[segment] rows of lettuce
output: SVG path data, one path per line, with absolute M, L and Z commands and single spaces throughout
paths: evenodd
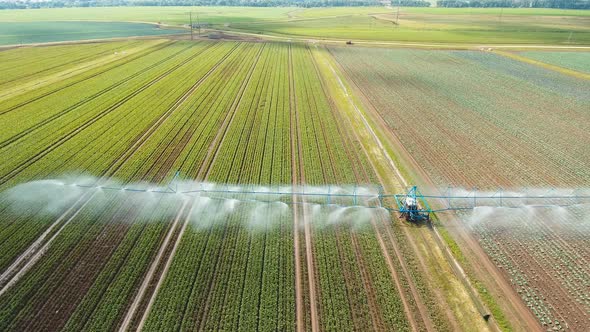
M 163 171 L 155 172 L 153 161 L 145 157 L 157 155 L 174 147 L 161 144 L 171 131 L 160 130 L 148 131 L 160 120 L 175 121 L 185 113 L 182 109 L 169 113 L 175 103 L 201 78 L 225 59 L 236 48 L 236 44 L 194 44 L 175 43 L 166 47 L 151 49 L 140 57 L 105 70 L 102 79 L 93 80 L 88 86 L 79 87 L 92 79 L 82 80 L 65 89 L 61 89 L 45 97 L 61 99 L 64 103 L 59 106 L 62 110 L 84 101 L 66 121 L 50 121 L 37 131 L 31 133 L 16 143 L 36 142 L 45 137 L 49 137 L 45 146 L 36 148 L 50 151 L 37 160 L 26 155 L 22 159 L 33 161 L 17 175 L 19 180 L 59 175 L 65 172 L 83 169 L 96 176 L 114 177 L 129 182 L 154 179 Z M 167 219 L 152 223 L 138 222 L 150 218 L 149 214 L 135 215 L 123 196 L 105 200 L 95 195 L 92 200 L 71 223 L 66 226 L 40 261 L 3 296 L 0 322 L 7 328 L 39 327 L 43 320 L 33 319 L 51 313 L 47 320 L 50 327 L 63 326 L 75 308 L 79 307 L 67 326 L 86 326 L 91 329 L 95 324 L 116 324 L 117 319 L 144 273 L 168 224 Z M 3 214 L 2 230 L 8 242 L 18 235 L 13 242 L 23 251 L 56 217 L 39 222 L 42 211 L 28 211 L 20 223 L 10 223 L 10 214 Z M 98 104 L 86 104 L 86 96 L 77 94 L 87 89 L 90 94 L 100 93 Z M 78 121 L 78 127 L 62 132 L 54 128 L 70 122 Z M 74 274 L 70 272 L 89 264 L 94 267 L 86 274 Z M 97 250 L 92 248 L 103 248 L 96 242 L 106 237 L 108 250 Z M 80 285 L 80 291 L 73 294 L 67 289 L 69 285 Z M 56 306 L 62 308 L 57 315 L 44 309 Z M 104 82 L 108 78 L 119 78 L 114 82 Z M 101 297 L 105 291 L 114 297 Z M 138 265 L 123 264 L 134 260 Z M 13 232 L 4 232 L 8 227 L 14 228 Z M 34 156 L 39 152 L 32 150 L 29 155 Z M 132 243 L 142 243 L 139 248 Z M 56 106 L 52 111 L 61 112 Z M 162 169 L 171 165 L 161 164 Z M 18 115 L 18 109 L 10 113 Z

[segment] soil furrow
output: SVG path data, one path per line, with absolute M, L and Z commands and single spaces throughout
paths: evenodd
M 127 309 L 127 313 L 120 326 L 118 331 L 126 331 L 136 313 L 140 303 L 145 295 L 148 287 L 152 281 L 154 274 L 164 255 L 165 250 L 168 246 L 182 216 L 184 211 L 188 205 L 188 201 L 184 201 L 169 230 L 159 250 L 141 284 L 130 307 Z M 158 286 L 150 298 L 149 304 L 140 321 L 137 329 L 142 330 L 145 320 L 157 293 Z M 192 203 L 187 216 L 177 237 L 178 239 L 182 238 L 185 229 L 192 210 Z M 172 252 L 170 253 L 169 257 L 173 257 L 180 241 L 175 241 Z M 166 261 L 166 266 L 162 272 L 163 276 L 168 269 L 171 262 L 171 258 Z M 160 285 L 164 278 L 158 278 L 158 285 Z
M 298 134 L 298 121 L 297 108 L 295 94 L 295 87 L 292 56 L 292 49 L 290 43 L 289 48 L 289 55 L 288 59 L 290 103 L 290 133 L 291 155 L 291 168 L 292 186 L 295 187 L 299 184 L 298 174 L 299 164 L 297 155 L 299 150 Z M 301 332 L 305 330 L 305 315 L 303 306 L 302 283 L 302 279 L 299 242 L 299 207 L 297 195 L 293 195 L 293 221 L 295 272 L 296 313 L 297 331 Z

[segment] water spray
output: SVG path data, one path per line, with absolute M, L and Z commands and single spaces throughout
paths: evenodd
M 308 205 L 314 211 L 321 207 L 329 209 L 328 224 L 337 222 L 341 219 L 350 219 L 348 208 L 355 208 L 357 219 L 364 219 L 363 212 L 372 210 L 398 214 L 410 222 L 423 221 L 428 222 L 432 213 L 448 211 L 475 211 L 476 216 L 484 207 L 498 207 L 520 209 L 526 208 L 557 207 L 590 204 L 590 191 L 579 189 L 545 189 L 480 191 L 449 187 L 442 191 L 424 194 L 417 186 L 411 186 L 403 193 L 385 193 L 380 186 L 338 185 L 314 186 L 273 186 L 226 184 L 180 180 L 178 171 L 172 180 L 165 186 L 143 183 L 119 185 L 115 182 L 99 183 L 98 179 L 88 178 L 80 182 L 71 183 L 66 180 L 46 180 L 30 182 L 16 186 L 5 193 L 14 201 L 44 204 L 50 207 L 61 207 L 88 191 L 99 190 L 104 193 L 110 192 L 129 195 L 136 195 L 137 199 L 146 199 L 140 194 L 159 195 L 168 195 L 177 199 L 194 199 L 223 211 L 235 210 L 239 204 L 264 204 L 271 205 L 276 209 L 281 206 Z M 260 219 L 260 209 L 256 208 L 250 212 Z

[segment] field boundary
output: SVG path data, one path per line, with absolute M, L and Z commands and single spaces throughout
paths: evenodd
M 529 310 L 505 277 L 501 275 L 495 266 L 491 265 L 489 258 L 473 238 L 462 228 L 458 228 L 462 236 L 458 237 L 472 251 L 470 261 L 473 262 L 477 259 L 479 263 L 483 262 L 488 274 L 476 272 L 473 268 L 469 268 L 470 274 L 469 278 L 479 278 L 474 281 L 482 280 L 493 286 L 493 291 L 496 296 L 488 298 L 494 306 L 505 316 L 507 310 L 510 317 L 510 321 L 503 321 L 502 323 L 520 326 L 523 329 L 532 329 L 540 331 L 542 330 L 538 321 Z M 396 159 L 396 163 L 400 165 L 407 165 L 408 162 L 412 167 L 412 172 L 404 167 L 400 170 L 403 174 L 407 174 L 408 178 L 421 178 L 430 181 L 428 177 L 410 154 L 406 152 L 402 157 L 407 158 L 403 160 Z M 374 124 L 384 130 L 379 134 L 386 135 L 385 141 L 394 145 L 385 149 L 391 153 L 393 146 L 405 152 L 405 149 L 397 139 L 394 133 L 388 131 L 385 124 L 382 119 L 379 124 Z M 460 251 L 454 241 L 450 242 L 443 237 L 438 231 L 433 235 L 438 236 L 449 252 L 453 253 L 452 247 Z M 353 86 L 363 101 L 371 105 L 358 86 Z M 366 112 L 375 112 L 374 115 L 377 119 L 381 119 L 374 109 L 368 107 Z M 476 288 L 473 289 L 480 300 L 484 301 Z M 501 308 L 497 308 L 498 307 L 496 299 L 502 299 L 502 303 Z M 449 222 L 457 222 L 456 216 L 451 216 Z M 450 254 L 453 259 L 457 260 L 454 254 Z M 493 315 L 493 318 L 498 328 L 498 323 Z M 491 309 L 486 305 L 487 310 Z M 489 277 L 492 274 L 493 278 Z
M 578 71 L 555 65 L 533 59 L 510 52 L 498 50 L 492 52 L 508 58 L 537 66 L 553 71 L 573 77 L 586 80 L 590 80 L 590 74 L 583 73 Z
M 473 43 L 427 43 L 407 42 L 383 41 L 359 40 L 355 39 L 352 44 L 364 46 L 414 48 L 437 49 L 464 50 L 499 49 L 518 50 L 522 49 L 531 50 L 579 50 L 590 51 L 590 46 L 580 45 L 559 45 L 527 44 L 495 44 Z M 222 33 L 229 35 L 233 34 L 254 37 L 261 39 L 290 42 L 302 42 L 315 44 L 338 45 L 345 47 L 345 43 L 351 39 L 325 38 L 300 35 L 260 34 L 233 30 L 211 29 L 211 31 Z
M 150 40 L 167 39 L 167 37 L 178 36 L 183 36 L 189 33 L 174 33 L 170 34 L 166 34 L 145 36 L 137 36 L 117 37 L 109 38 L 89 39 L 85 39 L 66 41 L 43 42 L 39 43 L 16 44 L 0 45 L 0 52 L 3 51 L 18 48 L 38 47 L 42 47 L 64 45 L 86 44 L 108 42 L 120 41 L 129 40 Z M 130 23 L 143 23 L 139 22 L 127 21 Z M 125 22 L 123 21 L 116 21 L 119 22 Z M 155 24 L 154 22 L 149 24 Z

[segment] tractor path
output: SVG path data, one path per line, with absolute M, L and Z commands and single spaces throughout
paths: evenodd
M 296 323 L 297 331 L 301 332 L 305 330 L 304 321 L 305 315 L 303 305 L 301 266 L 300 258 L 299 254 L 300 250 L 299 237 L 299 220 L 298 197 L 293 194 L 293 198 L 294 207 L 293 211 L 294 247 L 295 271 L 295 283 L 296 305 Z M 292 184 L 294 188 L 298 183 L 298 176 L 297 165 L 299 164 L 296 156 L 297 146 L 297 135 L 298 121 L 294 81 L 291 45 L 289 45 L 289 66 L 289 85 L 291 117 L 290 122 L 291 163 L 292 179 Z

